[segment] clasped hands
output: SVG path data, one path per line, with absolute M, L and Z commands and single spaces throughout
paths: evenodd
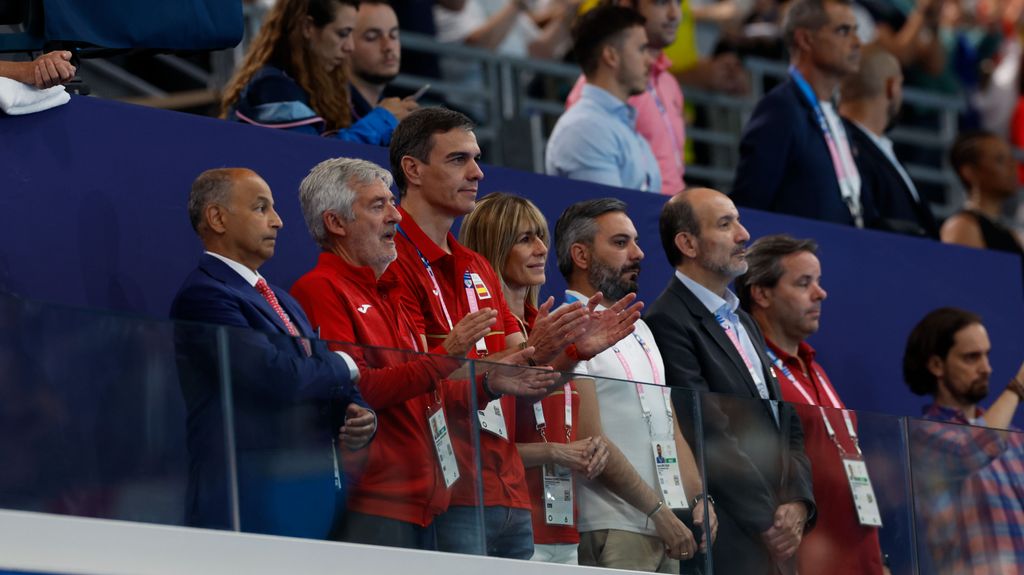
M 773 557 L 778 561 L 785 561 L 794 555 L 801 542 L 804 529 L 808 516 L 807 506 L 802 502 L 796 501 L 779 505 L 776 510 L 773 525 L 767 530 L 762 533 L 762 539 L 769 549 Z

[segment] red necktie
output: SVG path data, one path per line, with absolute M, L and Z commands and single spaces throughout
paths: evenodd
M 264 278 L 259 278 L 255 286 L 271 307 L 278 315 L 283 322 L 288 333 L 292 336 L 296 337 L 300 335 L 295 327 L 286 314 L 275 295 L 267 283 Z M 311 355 L 310 343 L 305 339 L 300 340 L 307 356 Z

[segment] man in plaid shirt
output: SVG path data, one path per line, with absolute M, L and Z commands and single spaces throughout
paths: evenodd
M 927 544 L 932 572 L 942 574 L 1017 574 L 1024 568 L 1024 434 L 1009 425 L 1024 394 L 1024 365 L 987 411 L 977 405 L 988 393 L 990 340 L 979 316 L 956 308 L 942 308 L 929 313 L 911 332 L 904 355 L 904 379 L 914 394 L 934 396 L 934 402 L 925 408 L 924 415 L 929 421 L 910 421 L 910 455 L 919 528 Z

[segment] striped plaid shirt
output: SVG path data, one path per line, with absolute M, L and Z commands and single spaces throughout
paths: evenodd
M 933 421 L 911 421 L 911 457 L 916 503 L 920 529 L 927 541 L 933 573 L 964 575 L 1024 574 L 1024 433 L 991 429 L 972 425 L 960 411 L 933 404 L 924 409 L 924 417 Z M 980 408 L 977 424 L 985 425 Z

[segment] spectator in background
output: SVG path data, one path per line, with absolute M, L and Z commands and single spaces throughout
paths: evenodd
M 903 13 L 897 3 L 884 0 L 862 0 L 857 3 L 864 7 L 871 17 L 872 33 L 865 43 L 872 42 L 896 57 L 901 67 L 905 68 L 912 67 L 928 74 L 940 74 L 945 66 L 946 56 L 942 46 L 939 25 L 940 14 L 945 0 L 918 0 L 910 5 L 910 13 Z
M 277 234 L 282 225 L 268 184 L 254 172 L 239 167 L 204 171 L 193 184 L 188 203 L 190 221 L 206 250 L 195 270 L 186 278 L 172 302 L 171 319 L 238 327 L 227 334 L 237 462 L 238 516 L 242 531 L 325 539 L 334 518 L 337 493 L 342 487 L 335 444 L 338 439 L 349 449 L 365 448 L 376 429 L 376 417 L 367 407 L 355 385 L 360 373 L 352 358 L 343 352 L 331 353 L 314 337 L 315 333 L 298 303 L 283 290 L 270 285 L 257 270 L 274 255 Z M 221 385 L 223 362 L 215 331 L 204 325 L 184 323 L 176 326 L 176 348 L 181 385 L 188 413 L 189 478 L 186 521 L 190 526 L 229 529 L 233 526 L 225 448 Z M 286 506 L 275 506 L 274 486 L 287 476 L 280 469 L 302 469 L 302 493 L 289 499 Z
M 401 45 L 398 19 L 393 8 L 386 0 L 362 0 L 359 4 L 356 22 L 353 31 L 353 49 L 351 59 L 350 95 L 353 122 L 373 113 L 374 108 L 380 104 L 389 84 L 399 73 L 401 65 Z
M 712 505 L 706 509 L 711 523 L 705 523 L 705 505 L 709 504 L 692 451 L 680 432 L 679 411 L 672 409 L 663 360 L 649 328 L 640 320 L 635 331 L 615 343 L 615 347 L 580 363 L 576 369 L 581 408 L 578 426 L 583 434 L 608 438 L 610 459 L 602 476 L 580 481 L 580 564 L 633 570 L 679 573 L 678 560 L 693 560 L 699 549 L 705 552 L 715 539 L 718 520 Z M 613 197 L 574 203 L 561 214 L 555 230 L 559 269 L 567 282 L 566 301 L 578 301 L 599 296 L 608 314 L 636 292 L 643 252 L 637 243 L 637 231 L 625 211 L 627 204 Z M 704 536 L 695 535 L 674 513 L 686 509 Z M 634 380 L 638 385 L 625 384 L 622 380 Z M 651 452 L 655 443 L 658 455 Z
M 813 240 L 799 240 L 783 235 L 761 237 L 747 251 L 748 272 L 736 279 L 736 287 L 741 303 L 764 333 L 767 354 L 778 375 L 783 400 L 796 405 L 824 406 L 829 409 L 805 408 L 797 410 L 804 432 L 804 444 L 813 466 L 813 487 L 819 515 L 815 529 L 804 537 L 797 553 L 797 572 L 803 575 L 883 575 L 883 563 L 877 527 L 865 526 L 859 519 L 844 463 L 848 454 L 860 454 L 853 417 L 841 411 L 846 408 L 822 367 L 815 359 L 816 352 L 805 340 L 818 331 L 822 304 L 828 295 L 821 284 L 821 265 L 816 255 L 817 245 Z
M 467 0 L 462 10 L 454 11 L 440 5 L 433 7 L 439 41 L 481 48 L 503 55 L 521 58 L 544 59 L 560 59 L 568 50 L 570 45 L 569 30 L 576 13 L 579 0 L 546 0 L 544 7 L 531 0 Z M 484 70 L 479 64 L 456 57 L 442 57 L 441 68 L 445 80 L 469 88 L 484 89 Z M 449 94 L 446 99 L 452 104 L 464 108 L 481 121 L 499 111 L 486 109 L 478 97 Z
M 629 97 L 645 93 L 652 63 L 642 16 L 632 9 L 619 6 L 600 6 L 579 17 L 574 29 L 574 50 L 586 78 L 580 100 L 560 117 L 551 134 L 546 152 L 546 173 L 553 175 L 659 194 L 662 188 L 659 166 L 649 144 L 636 130 L 636 111 L 628 102 Z
M 309 231 L 322 250 L 315 268 L 300 278 L 291 289 L 324 339 L 330 340 L 332 348 L 349 352 L 360 368 L 360 389 L 381 420 L 381 429 L 354 479 L 344 518 L 336 524 L 331 538 L 351 542 L 433 550 L 437 548 L 434 518 L 448 508 L 452 484 L 469 469 L 455 470 L 456 462 L 446 454 L 451 444 L 446 429 L 456 414 L 466 414 L 469 395 L 465 382 L 445 379 L 464 364 L 462 358 L 495 326 L 497 313 L 489 307 L 466 315 L 441 342 L 428 350 L 414 328 L 414 321 L 397 300 L 398 285 L 381 277 L 397 256 L 395 238 L 400 217 L 390 190 L 392 174 L 375 164 L 360 159 L 336 158 L 319 163 L 301 183 L 299 197 Z M 489 389 L 506 393 L 531 393 L 528 379 L 493 376 L 489 378 Z M 483 408 L 488 394 L 481 384 L 478 394 Z M 335 343 L 350 342 L 359 346 Z
M 678 82 L 670 73 L 671 62 L 663 50 L 675 42 L 681 13 L 680 4 L 675 0 L 620 0 L 617 4 L 632 8 L 644 17 L 649 49 L 657 54 L 644 92 L 629 98 L 628 102 L 636 111 L 636 130 L 648 142 L 658 161 L 662 182 L 662 193 L 668 195 L 676 194 L 685 187 L 683 179 L 685 170 L 684 159 L 685 136 L 683 95 Z M 566 101 L 567 109 L 579 100 L 587 79 L 581 75 Z
M 739 213 L 728 197 L 713 189 L 689 189 L 669 199 L 662 211 L 658 227 L 667 258 L 677 271 L 667 287 L 644 316 L 665 359 L 666 383 L 698 392 L 703 418 L 707 489 L 715 497 L 721 536 L 713 551 L 716 572 L 745 575 L 794 573 L 794 556 L 805 532 L 813 527 L 816 516 L 810 464 L 805 453 L 802 427 L 793 407 L 777 401 L 783 399 L 758 326 L 739 306 L 736 296 L 727 288 L 730 282 L 747 271 L 745 246 L 750 236 L 739 220 Z
M 990 249 L 1024 255 L 1021 242 L 1014 232 L 999 222 L 1004 204 L 1016 195 L 1016 165 L 1009 145 L 1001 138 L 989 132 L 977 131 L 960 134 L 950 151 L 950 161 L 966 190 L 966 200 L 961 210 L 946 220 L 941 229 L 942 242 L 980 248 Z
M 705 90 L 741 95 L 749 92 L 749 77 L 734 51 L 725 51 L 711 55 L 702 53 L 698 47 L 696 19 L 706 20 L 712 17 L 701 7 L 691 6 L 691 0 L 680 0 L 679 5 L 681 15 L 676 30 L 676 41 L 664 49 L 665 56 L 671 61 L 670 72 L 677 77 L 681 84 Z M 601 0 L 583 0 L 580 9 L 581 14 L 594 8 L 601 3 Z
M 670 71 L 684 85 L 706 90 L 736 95 L 747 95 L 750 90 L 750 79 L 735 50 L 727 49 L 710 54 L 701 52 L 698 46 L 697 22 L 709 22 L 715 20 L 718 15 L 714 6 L 691 6 L 691 0 L 681 0 L 680 5 L 682 14 L 677 31 L 677 41 L 665 49 L 665 53 L 672 63 Z
M 437 29 L 434 17 L 434 6 L 440 6 L 456 12 L 462 10 L 468 0 L 419 0 L 393 0 L 389 2 L 395 11 L 402 30 L 433 38 L 437 37 Z M 402 52 L 403 69 L 409 74 L 431 78 L 442 78 L 436 54 L 412 50 L 405 46 Z
M 225 89 L 221 107 L 221 117 L 262 126 L 313 134 L 332 135 L 342 140 L 386 146 L 397 123 L 418 105 L 410 99 L 387 98 L 369 114 L 353 123 L 347 69 L 353 48 L 352 33 L 357 14 L 357 0 L 279 0 L 270 11 L 241 66 Z
M 39 89 L 44 89 L 69 82 L 75 77 L 76 67 L 71 63 L 72 53 L 68 51 L 54 51 L 43 54 L 29 62 L 0 61 L 0 76 L 15 80 Z
M 862 179 L 862 194 L 871 196 L 870 204 L 874 206 L 874 216 L 865 222 L 867 227 L 905 233 L 918 236 L 938 238 L 938 228 L 926 199 L 921 196 L 912 180 L 896 156 L 892 141 L 885 135 L 895 121 L 902 103 L 903 76 L 898 60 L 883 48 L 871 47 L 864 51 L 858 72 L 847 76 L 842 83 L 840 109 L 857 167 Z
M 861 227 L 869 207 L 861 190 L 861 178 L 852 154 L 846 132 L 833 104 L 842 78 L 857 71 L 860 60 L 860 43 L 856 34 L 857 25 L 848 0 L 796 0 L 785 15 L 784 36 L 791 55 L 789 78 L 766 95 L 757 105 L 741 137 L 739 163 L 731 196 L 737 205 Z
M 978 405 L 988 395 L 991 367 L 989 363 L 990 341 L 979 316 L 956 308 L 940 308 L 929 313 L 915 327 L 908 338 L 903 360 L 903 373 L 906 384 L 914 394 L 932 396 L 933 402 L 922 410 L 929 422 L 911 422 L 912 469 L 917 515 L 935 574 L 941 575 L 1018 573 L 1024 560 L 1024 497 L 1024 433 L 1005 433 L 1024 395 L 1024 364 L 987 412 Z

